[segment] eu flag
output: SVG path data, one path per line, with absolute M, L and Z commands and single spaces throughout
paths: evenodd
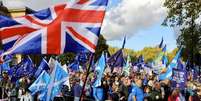
M 123 57 L 123 49 L 121 49 L 118 51 L 109 58 L 107 62 L 109 66 L 113 68 L 116 67 L 123 67 L 125 63 L 125 61 Z
M 78 60 L 74 60 L 74 62 L 70 64 L 69 68 L 73 71 L 76 72 L 80 71 L 79 70 L 79 61 Z
M 19 78 L 23 77 L 24 76 L 30 76 L 34 75 L 35 71 L 35 69 L 32 61 L 29 57 L 27 58 L 26 58 L 19 63 L 18 66 L 19 66 L 16 71 L 16 77 Z

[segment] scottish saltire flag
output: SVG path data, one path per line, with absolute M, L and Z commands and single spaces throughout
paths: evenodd
M 129 55 L 127 57 L 127 61 L 125 66 L 123 68 L 123 74 L 129 76 L 130 75 L 130 71 L 132 64 L 131 63 L 131 59 Z
M 37 70 L 36 71 L 34 76 L 37 78 L 42 72 L 43 70 L 47 70 L 46 71 L 50 69 L 48 64 L 46 60 L 43 58 Z
M 62 67 L 64 70 L 65 71 L 68 73 L 67 65 L 65 63 Z
M 180 49 L 179 50 L 176 55 L 173 59 L 172 61 L 167 68 L 166 72 L 162 74 L 161 73 L 158 77 L 159 80 L 171 79 L 170 78 L 172 75 L 172 70 L 173 68 L 177 68 L 178 60 L 180 58 L 181 54 L 182 48 Z
M 54 100 L 53 99 L 54 97 L 60 93 L 62 84 L 67 80 L 68 75 L 67 73 L 57 61 L 55 63 L 55 67 L 51 75 L 50 74 L 51 79 L 48 85 L 47 90 L 48 88 L 47 92 L 46 101 Z
M 80 1 L 66 5 L 62 5 L 59 9 L 64 9 L 60 11 L 54 10 L 51 14 L 55 19 L 47 23 L 45 20 L 40 20 L 38 19 L 36 20 L 31 17 L 31 20 L 34 20 L 35 24 L 41 26 L 40 29 L 38 29 L 22 37 L 18 40 L 15 43 L 12 48 L 11 48 L 2 55 L 13 54 L 61 54 L 65 52 L 75 52 L 86 51 L 95 52 L 95 50 L 98 39 L 100 32 L 101 27 L 105 13 L 105 11 L 107 4 L 108 0 L 80 0 Z M 30 21 L 26 19 L 25 19 L 25 24 Z M 29 14 L 28 16 L 24 16 L 29 18 L 30 18 Z M 32 27 L 33 24 L 28 24 Z M 22 22 L 24 21 L 19 21 Z
M 67 79 L 64 83 L 64 85 L 66 85 L 70 88 L 71 88 L 69 78 L 69 76 L 65 79 Z M 67 74 L 69 75 L 68 69 L 67 71 L 67 65 L 66 64 L 62 66 L 62 67 Z
M 59 5 L 42 10 L 35 12 L 35 13 L 20 17 L 15 18 L 11 18 L 4 16 L 0 15 L 0 33 L 1 39 L 3 46 L 4 50 L 7 50 L 12 47 L 17 40 L 27 34 L 35 31 L 42 28 L 46 25 L 51 23 L 52 21 L 56 19 L 56 17 L 60 14 L 58 13 L 64 10 L 65 4 L 61 4 L 63 5 Z
M 28 89 L 30 90 L 32 95 L 36 94 L 37 92 L 42 93 L 47 92 L 47 87 L 50 81 L 50 77 L 48 73 L 44 70 L 43 71 L 39 76 L 32 84 Z
M 161 48 L 162 48 L 163 44 L 163 40 L 164 42 L 163 38 L 163 36 L 161 40 L 161 41 L 158 47 Z
M 54 69 L 56 60 L 53 58 L 51 56 L 48 62 L 48 65 L 50 69 L 49 73 L 51 73 L 53 70 Z
M 96 76 L 97 76 L 95 81 L 93 85 L 95 87 L 101 86 L 101 80 L 103 76 L 106 65 L 106 59 L 104 54 L 104 52 L 98 61 L 97 65 L 95 69 Z

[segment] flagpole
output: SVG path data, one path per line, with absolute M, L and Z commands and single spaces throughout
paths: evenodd
M 94 55 L 94 54 L 93 52 L 90 56 L 90 63 L 87 69 L 87 73 L 85 79 L 82 89 L 81 94 L 79 101 L 82 101 L 82 97 L 84 92 L 85 84 L 86 86 L 87 79 L 89 75 L 90 70 L 92 63 Z

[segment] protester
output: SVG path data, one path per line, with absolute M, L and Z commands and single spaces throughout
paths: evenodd
M 97 78 L 96 72 L 90 71 L 83 93 L 82 89 L 84 84 L 86 76 L 86 72 L 76 71 L 71 71 L 68 78 L 69 80 L 68 86 L 67 84 L 61 85 L 61 92 L 55 96 L 53 101 L 61 101 L 65 100 L 72 101 L 80 101 L 81 92 L 83 94 L 82 99 L 84 101 L 104 101 L 108 100 L 113 101 L 199 101 L 200 99 L 198 94 L 201 94 L 201 84 L 196 81 L 192 79 L 191 75 L 186 82 L 184 88 L 179 87 L 175 88 L 172 84 L 172 80 L 167 79 L 163 80 L 158 80 L 158 74 L 154 74 L 153 71 L 146 72 L 145 67 L 141 67 L 134 71 L 134 69 L 130 69 L 129 75 L 124 75 L 124 73 L 119 73 L 107 72 L 103 73 L 101 83 L 95 87 L 94 84 Z M 2 99 L 8 99 L 11 101 L 39 101 L 40 93 L 39 91 L 33 96 L 30 95 L 28 88 L 37 78 L 30 76 L 23 76 L 19 78 L 16 82 L 11 83 L 11 79 L 7 72 L 3 72 L 2 77 L 0 83 L 0 91 Z
M 178 88 L 174 90 L 172 89 L 170 80 L 157 81 L 157 79 L 153 77 L 156 74 L 149 75 L 143 72 L 141 73 L 137 72 L 133 72 L 128 76 L 121 74 L 111 73 L 113 74 L 104 74 L 100 87 L 97 87 L 95 97 L 93 94 L 93 83 L 96 78 L 92 75 L 94 73 L 92 72 L 91 72 L 86 84 L 85 88 L 83 94 L 84 92 L 83 100 L 86 101 L 92 100 L 101 101 L 109 100 L 114 101 L 144 101 L 142 100 L 149 101 L 199 101 L 199 97 L 197 93 L 199 90 L 195 89 L 197 85 L 191 81 L 188 82 L 186 90 Z M 33 79 L 25 77 L 19 80 L 19 85 L 18 87 L 13 84 L 10 86 L 6 83 L 1 81 L 2 87 L 0 88 L 4 88 L 4 94 L 8 94 L 10 101 L 17 101 L 17 96 L 19 99 L 19 101 L 25 99 L 29 99 L 30 101 L 34 101 L 27 90 L 27 86 L 25 85 L 30 85 L 34 79 Z M 62 88 L 62 92 L 59 97 L 55 97 L 54 101 L 60 101 L 65 98 L 69 100 L 74 99 L 74 101 L 78 101 L 80 97 L 84 78 L 80 76 L 85 76 L 85 74 L 80 72 L 78 72 L 69 76 L 70 81 L 69 79 L 70 86 L 71 88 L 66 87 Z M 189 97 L 185 95 L 189 93 Z M 5 72 L 4 77 L 6 77 L 6 73 Z M 5 96 L 4 98 L 9 98 Z M 100 96 L 100 92 L 102 92 L 101 94 Z M 61 98 L 60 100 L 57 98 Z M 8 90 L 5 89 L 6 87 Z M 11 78 L 6 78 L 9 79 Z
M 164 101 L 168 101 L 168 97 L 169 97 L 171 93 L 171 89 L 170 80 L 166 79 L 167 80 L 161 81 L 161 85 L 164 90 L 163 94 L 162 94 Z
M 13 83 L 12 86 L 10 90 L 10 101 L 17 101 L 17 89 L 15 85 Z
M 79 101 L 81 95 L 82 87 L 80 84 L 80 79 L 79 78 L 75 78 L 75 84 L 73 86 L 73 91 L 74 101 Z
M 102 83 L 103 90 L 103 94 L 104 98 L 103 99 L 104 101 L 108 99 L 109 93 L 108 94 L 109 90 L 109 81 L 106 80 L 109 78 L 107 74 L 103 79 L 103 85 Z
M 103 101 L 104 96 L 103 93 L 103 89 L 100 85 L 100 87 L 93 87 L 93 96 L 95 100 L 96 101 Z
M 33 101 L 33 97 L 31 95 L 28 91 L 24 91 L 23 89 L 22 93 L 23 92 L 22 96 L 20 97 L 20 101 Z
M 112 91 L 110 97 L 111 95 L 111 100 L 114 101 L 118 101 L 120 99 L 118 89 L 119 89 L 118 86 L 119 86 L 118 83 L 113 82 L 112 85 Z
M 180 92 L 178 88 L 173 90 L 171 95 L 168 97 L 168 101 L 180 101 L 180 100 L 179 96 Z
M 143 101 L 144 99 L 144 93 L 141 87 L 142 87 L 142 81 L 139 75 L 135 80 L 135 85 L 132 89 L 132 91 L 129 96 L 128 101 Z
M 120 89 L 121 99 L 122 101 L 125 100 L 123 101 L 127 100 L 129 93 L 130 82 L 128 77 L 122 77 L 121 80 L 120 87 L 119 91 Z
M 150 93 L 149 96 L 148 101 L 161 101 L 162 99 L 162 94 L 161 87 L 159 82 L 155 82 L 154 85 L 153 89 Z

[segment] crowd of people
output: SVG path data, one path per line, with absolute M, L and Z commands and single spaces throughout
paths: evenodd
M 200 101 L 201 97 L 200 88 L 200 84 L 194 80 L 193 80 L 191 75 L 188 76 L 188 81 L 185 88 L 173 88 L 171 85 L 171 81 L 167 79 L 162 81 L 157 80 L 157 76 L 154 73 L 150 75 L 142 71 L 138 71 L 136 72 L 131 72 L 130 75 L 126 75 L 117 73 L 105 73 L 101 81 L 101 86 L 96 87 L 95 88 L 93 84 L 96 78 L 95 72 L 90 72 L 84 89 L 83 94 L 82 100 L 87 101 L 143 101 Z M 24 77 L 20 79 L 17 83 L 11 83 L 7 72 L 3 72 L 1 81 L 0 86 L 0 94 L 1 99 L 12 101 L 39 101 L 39 94 L 31 95 L 31 92 L 29 92 L 28 87 L 34 82 L 35 78 L 33 77 Z M 86 72 L 77 72 L 75 73 L 71 73 L 68 78 L 69 78 L 69 83 L 65 85 L 62 85 L 61 93 L 54 98 L 55 101 L 79 101 L 86 76 Z

